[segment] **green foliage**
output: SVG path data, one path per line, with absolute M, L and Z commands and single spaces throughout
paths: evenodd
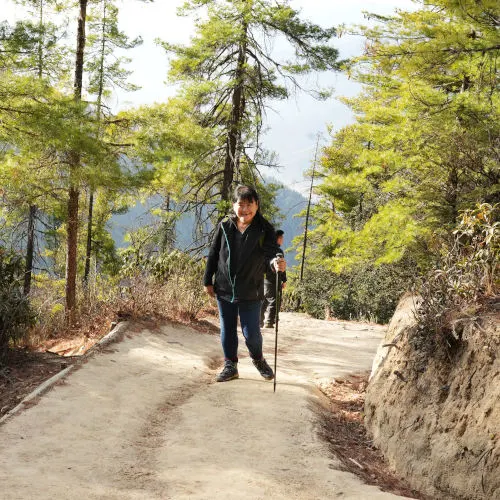
M 344 320 L 356 320 L 371 321 L 379 323 L 387 323 L 390 319 L 402 294 L 408 289 L 414 279 L 415 269 L 409 262 L 401 262 L 397 264 L 386 264 L 376 267 L 367 265 L 358 267 L 352 270 L 336 273 L 317 266 L 306 266 L 302 282 L 292 272 L 287 283 L 284 306 L 293 309 L 299 300 L 301 309 L 315 318 L 326 319 L 333 317 Z
M 93 245 L 92 256 L 99 272 L 116 273 L 118 260 L 115 254 L 114 243 L 104 224 L 110 218 L 115 198 L 128 189 L 136 188 L 143 179 L 137 173 L 141 166 L 125 162 L 123 154 L 128 146 L 120 140 L 125 134 L 123 122 L 119 126 L 111 117 L 105 101 L 112 85 L 132 90 L 125 80 L 128 75 L 120 66 L 124 59 L 115 57 L 112 50 L 135 47 L 140 39 L 130 41 L 117 27 L 117 10 L 111 2 L 104 0 L 90 9 L 87 36 L 87 68 L 88 78 L 87 95 L 95 96 L 95 101 L 77 102 L 67 85 L 65 67 L 66 49 L 58 44 L 61 37 L 54 35 L 64 29 L 45 22 L 47 10 L 54 2 L 26 1 L 27 10 L 33 7 L 33 20 L 20 23 L 13 29 L 5 27 L 5 39 L 0 42 L 12 56 L 8 70 L 1 73 L 0 94 L 5 105 L 0 110 L 0 139 L 7 146 L 0 160 L 0 181 L 5 190 L 4 195 L 5 209 L 1 212 L 7 221 L 24 219 L 29 207 L 36 206 L 40 223 L 48 219 L 57 221 L 44 235 L 46 256 L 53 258 L 53 273 L 60 274 L 65 268 L 61 247 L 65 242 L 68 216 L 66 196 L 71 185 L 77 190 L 86 185 L 100 204 L 94 208 L 95 220 L 90 223 L 82 215 L 88 200 L 80 198 L 79 213 L 74 213 L 71 217 L 94 232 L 88 238 Z M 78 259 L 81 264 L 79 271 L 83 272 L 87 235 L 79 230 Z M 101 196 L 109 201 L 101 203 L 99 189 L 105 189 Z
M 59 310 L 65 289 L 58 280 L 67 270 L 64 246 L 68 245 L 67 230 L 70 222 L 78 226 L 70 246 L 75 250 L 78 274 L 86 278 L 89 267 L 91 280 L 86 280 L 85 295 L 80 301 L 93 300 L 104 303 L 92 290 L 105 288 L 107 297 L 114 297 L 113 278 L 119 271 L 121 262 L 109 231 L 108 222 L 114 210 L 119 209 L 142 189 L 146 196 L 160 191 L 170 201 L 190 199 L 188 189 L 198 189 L 196 176 L 192 176 L 194 159 L 203 157 L 213 142 L 210 130 L 202 128 L 193 117 L 195 110 L 180 98 L 167 104 L 141 108 L 113 116 L 108 105 L 115 88 L 134 90 L 135 86 L 128 83 L 129 72 L 122 67 L 129 59 L 117 55 L 117 50 L 133 48 L 141 42 L 140 38 L 131 39 L 118 28 L 118 8 L 111 0 L 100 0 L 89 5 L 86 21 L 82 100 L 76 99 L 70 69 L 75 59 L 73 40 L 70 49 L 64 46 L 66 35 L 65 5 L 49 0 L 23 0 L 18 3 L 27 18 L 13 26 L 3 22 L 0 27 L 0 197 L 0 221 L 7 244 L 19 251 L 26 248 L 26 216 L 31 206 L 36 209 L 37 218 L 35 232 L 41 236 L 34 248 L 41 251 L 34 262 L 43 269 L 36 271 L 33 293 L 30 298 L 44 317 L 38 322 L 44 331 L 61 324 L 64 315 Z M 162 213 L 163 229 L 173 228 L 178 215 L 167 209 Z M 78 206 L 68 213 L 69 188 L 78 193 Z M 176 234 L 170 234 L 161 241 L 155 237 L 161 249 L 171 249 Z M 46 292 L 52 299 L 48 309 L 37 299 Z M 80 302 L 75 309 L 78 314 L 85 309 Z M 189 304 L 190 310 L 198 306 Z M 147 269 L 148 279 L 152 270 Z
M 418 328 L 411 341 L 418 350 L 429 353 L 444 346 L 448 350 L 461 340 L 463 330 L 467 322 L 473 321 L 478 309 L 500 295 L 500 279 L 498 271 L 500 252 L 500 205 L 482 204 L 473 209 L 464 211 L 450 241 L 443 241 L 439 250 L 439 259 L 431 271 L 421 280 L 417 289 L 420 299 L 417 311 Z
M 24 272 L 22 259 L 18 255 L 6 252 L 3 248 L 0 247 L 0 354 L 2 354 L 10 344 L 19 340 L 24 336 L 29 326 L 33 323 L 34 319 L 27 297 L 23 296 L 22 287 Z
M 149 184 L 149 192 L 166 192 L 175 200 L 190 199 L 189 189 L 200 189 L 203 181 L 198 172 L 193 166 L 197 159 L 203 158 L 215 143 L 212 132 L 200 126 L 193 114 L 193 110 L 189 102 L 179 98 L 172 98 L 165 103 L 142 107 L 129 111 L 119 113 L 117 118 L 118 124 L 112 128 L 112 132 L 116 132 L 119 138 L 122 133 L 119 125 L 124 122 L 127 126 L 121 138 L 125 142 L 132 144 L 133 148 L 127 152 L 128 157 L 132 164 L 141 164 L 150 166 L 144 173 Z
M 83 99 L 77 103 L 70 80 L 74 48 L 65 47 L 65 5 L 53 0 L 21 0 L 28 13 L 22 23 L 0 25 L 0 218 L 7 246 L 20 250 L 26 246 L 24 234 L 26 215 L 31 207 L 36 207 L 38 232 L 44 231 L 44 274 L 37 274 L 33 292 L 52 296 L 44 327 L 47 331 L 64 320 L 61 308 L 66 260 L 63 250 L 68 223 L 78 223 L 77 248 L 78 274 L 83 275 L 85 261 L 94 263 L 85 298 L 107 306 L 108 297 L 134 304 L 131 310 L 154 313 L 163 307 L 192 318 L 207 300 L 200 285 L 203 263 L 175 250 L 175 223 L 184 212 L 197 213 L 200 232 L 211 230 L 215 219 L 230 210 L 229 192 L 238 181 L 256 186 L 262 197 L 261 211 L 277 224 L 281 219 L 274 206 L 278 186 L 263 183 L 258 168 L 277 164 L 275 156 L 262 149 L 260 138 L 268 103 L 289 98 L 301 75 L 339 69 L 336 49 L 330 44 L 336 30 L 305 22 L 286 0 L 188 0 L 183 12 L 197 14 L 195 34 L 187 46 L 162 43 L 173 56 L 169 77 L 180 85 L 178 95 L 167 102 L 125 111 L 114 117 L 108 105 L 116 87 L 135 90 L 118 51 L 138 46 L 140 38 L 131 39 L 118 28 L 119 8 L 110 0 L 100 0 L 89 4 L 86 35 Z M 440 257 L 439 271 L 427 280 L 437 291 L 435 301 L 445 311 L 498 293 L 496 204 L 499 200 L 498 140 L 500 129 L 497 59 L 499 12 L 497 2 L 436 0 L 422 3 L 419 10 L 375 17 L 377 26 L 359 28 L 367 39 L 365 55 L 343 65 L 351 78 L 364 85 L 361 95 L 347 100 L 358 121 L 334 134 L 322 157 L 307 256 L 305 280 L 295 286 L 292 272 L 288 292 L 309 314 L 388 321 L 398 297 L 413 279 L 414 272 L 432 266 L 436 251 Z M 107 225 L 113 212 L 134 201 L 137 194 L 162 196 L 158 227 L 143 227 L 130 234 L 131 246 L 118 257 Z M 23 261 L 3 253 L 5 282 L 1 305 L 18 300 L 20 305 L 7 308 L 20 318 L 9 320 L 21 330 L 29 324 L 29 311 L 19 289 Z M 438 250 L 454 229 L 457 215 L 465 210 L 463 220 L 445 254 Z M 286 41 L 294 56 L 284 59 L 272 48 L 275 40 Z M 68 192 L 79 192 L 79 206 L 68 216 Z M 117 275 L 130 285 L 121 300 L 114 287 Z M 316 88 L 311 93 L 321 99 L 328 93 Z M 202 249 L 204 241 L 192 245 Z
M 364 86 L 360 96 L 343 100 L 355 112 L 356 122 L 333 134 L 331 143 L 324 148 L 318 175 L 322 182 L 315 188 L 319 198 L 313 209 L 306 268 L 314 285 L 302 284 L 304 306 L 317 316 L 325 306 L 343 317 L 375 316 L 386 320 L 400 292 L 409 288 L 416 274 L 432 269 L 442 243 L 452 236 L 458 214 L 463 211 L 474 221 L 480 220 L 473 213 L 477 204 L 494 204 L 500 200 L 500 170 L 498 160 L 498 138 L 500 134 L 500 102 L 496 61 L 498 50 L 498 4 L 440 0 L 422 3 L 421 8 L 412 12 L 399 11 L 389 17 L 371 16 L 378 22 L 374 28 L 357 27 L 367 38 L 365 53 L 344 66 L 349 75 Z M 480 281 L 492 289 L 494 267 L 483 246 L 476 252 L 470 242 L 466 253 L 455 252 L 449 244 L 444 264 L 423 283 L 436 291 L 436 298 L 428 291 L 429 318 L 442 317 L 432 304 L 434 300 L 446 310 L 451 296 L 479 300 Z M 404 262 L 412 262 L 413 271 L 384 281 L 395 269 L 411 271 Z M 328 286 L 319 279 L 320 275 L 328 281 Z M 490 268 L 488 279 L 484 274 Z
M 287 2 L 253 1 L 234 0 L 230 2 L 189 0 L 185 4 L 181 13 L 192 13 L 202 6 L 204 15 L 196 19 L 196 32 L 187 47 L 160 41 L 164 48 L 176 57 L 171 61 L 170 78 L 182 85 L 181 95 L 196 112 L 198 123 L 212 130 L 215 142 L 203 158 L 204 162 L 196 162 L 193 169 L 199 180 L 189 192 L 196 201 L 215 207 L 220 198 L 228 202 L 233 184 L 259 177 L 259 165 L 268 165 L 269 156 L 262 149 L 260 138 L 266 106 L 270 100 L 287 99 L 292 88 L 297 88 L 296 76 L 316 71 L 337 69 L 337 50 L 328 44 L 335 33 L 335 29 L 325 29 L 301 19 L 298 12 L 290 7 Z M 294 51 L 292 60 L 279 59 L 272 50 L 272 41 L 277 38 L 283 38 Z M 225 211 L 223 207 L 216 216 L 224 215 Z
M 115 189 L 107 189 L 106 191 L 100 190 L 94 194 L 93 216 L 92 223 L 92 261 L 95 267 L 96 273 L 103 277 L 111 277 L 115 276 L 119 273 L 121 262 L 120 258 L 117 253 L 115 243 L 109 231 L 108 225 L 114 212 L 119 211 L 123 207 L 123 202 L 121 193 Z M 87 237 L 86 232 L 82 232 L 79 244 L 79 254 L 83 256 L 85 244 L 83 240 Z M 80 273 L 83 269 L 83 259 L 79 261 Z M 88 201 L 84 204 L 82 204 L 82 208 L 88 208 Z
M 71 55 L 69 50 L 60 43 L 66 38 L 65 22 L 49 21 L 56 10 L 60 10 L 56 0 L 31 0 L 25 2 L 17 1 L 16 3 L 25 5 L 27 11 L 24 19 L 11 26 L 6 21 L 0 22 L 0 68 L 9 70 L 17 73 L 47 80 L 61 87 L 67 87 L 70 74 L 70 64 Z
M 130 91 L 137 90 L 137 86 L 130 84 L 127 80 L 131 73 L 122 67 L 131 61 L 128 57 L 116 57 L 116 50 L 121 49 L 131 49 L 143 43 L 140 37 L 130 40 L 126 34 L 118 29 L 118 8 L 109 0 L 100 0 L 98 4 L 90 6 L 87 23 L 88 28 L 86 52 L 87 58 L 85 69 L 89 76 L 88 93 L 97 96 L 97 107 L 100 108 L 105 97 L 109 97 L 114 86 Z
M 86 106 L 58 92 L 45 81 L 4 72 L 0 76 L 0 98 L 4 105 L 0 110 L 0 117 L 2 124 L 0 131 L 0 140 L 6 145 L 3 153 L 0 157 L 0 179 L 9 197 L 21 199 L 28 203 L 38 202 L 48 194 L 54 200 L 60 199 L 63 191 L 68 188 L 69 180 L 67 162 L 69 151 L 79 155 L 83 165 L 74 173 L 73 181 L 94 184 L 115 184 L 120 181 L 125 182 L 117 160 L 117 155 L 112 153 L 104 140 L 97 140 L 97 123 L 87 113 Z
M 356 114 L 357 122 L 334 134 L 331 144 L 324 150 L 320 172 L 322 183 L 317 189 L 321 202 L 314 212 L 319 255 L 328 261 L 328 267 L 339 271 L 367 262 L 376 264 L 395 262 L 410 254 L 422 267 L 429 266 L 434 239 L 452 230 L 458 213 L 483 202 L 496 203 L 500 198 L 500 171 L 498 161 L 498 138 L 500 134 L 500 102 L 495 62 L 498 55 L 498 28 L 493 20 L 498 18 L 498 7 L 490 3 L 440 1 L 422 3 L 422 8 L 413 12 L 399 11 L 391 17 L 375 17 L 379 23 L 373 28 L 360 27 L 367 39 L 365 54 L 345 65 L 349 75 L 363 85 L 363 91 L 358 97 L 344 100 Z

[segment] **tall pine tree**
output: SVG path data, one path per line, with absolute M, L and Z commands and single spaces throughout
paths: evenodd
M 186 3 L 182 12 L 186 14 L 203 7 L 207 15 L 196 20 L 196 34 L 187 47 L 163 42 L 165 49 L 174 55 L 170 73 L 171 80 L 182 83 L 182 95 L 198 113 L 199 124 L 213 129 L 217 137 L 217 144 L 186 180 L 188 195 L 218 208 L 219 216 L 225 213 L 229 205 L 233 183 L 243 181 L 257 183 L 259 165 L 269 162 L 260 145 L 260 135 L 263 125 L 266 106 L 271 100 L 288 98 L 291 91 L 299 86 L 297 77 L 313 72 L 337 69 L 337 50 L 329 44 L 336 32 L 333 28 L 326 29 L 301 19 L 298 12 L 289 6 L 288 1 L 236 0 L 227 1 L 211 0 L 191 0 Z M 295 55 L 289 60 L 279 57 L 270 49 L 277 38 L 285 39 Z
M 123 64 L 130 62 L 128 58 L 116 56 L 116 51 L 122 49 L 131 49 L 142 43 L 141 37 L 132 40 L 118 28 L 118 8 L 109 0 L 101 0 L 90 11 L 88 26 L 87 49 L 89 56 L 85 65 L 86 72 L 89 76 L 88 94 L 95 97 L 95 117 L 97 124 L 97 132 L 101 141 L 105 133 L 104 129 L 111 116 L 107 101 L 113 88 L 117 87 L 130 91 L 137 90 L 136 86 L 127 81 L 130 73 L 123 68 Z M 89 192 L 84 277 L 84 283 L 88 282 L 91 261 L 94 223 L 93 215 L 96 186 L 91 183 L 88 187 Z M 120 171 L 117 165 L 119 158 L 120 148 L 115 148 L 110 157 L 110 162 L 106 165 L 101 165 L 101 175 L 97 182 L 109 186 L 107 199 L 109 199 L 113 188 L 117 188 L 116 181 Z M 107 183 L 103 178 L 107 173 L 111 174 Z M 99 234 L 104 234 L 103 228 L 100 228 Z M 101 216 L 100 221 L 107 220 Z
M 323 201 L 316 211 L 320 255 L 331 257 L 331 266 L 337 269 L 364 261 L 380 263 L 396 262 L 406 255 L 415 256 L 424 266 L 438 234 L 446 235 L 454 225 L 459 212 L 481 202 L 495 203 L 500 200 L 499 180 L 500 176 L 498 143 L 500 135 L 499 79 L 496 64 L 500 49 L 498 42 L 498 22 L 500 11 L 497 2 L 434 0 L 425 2 L 422 8 L 413 12 L 399 12 L 389 17 L 373 16 L 378 22 L 375 28 L 361 28 L 367 38 L 365 55 L 352 62 L 348 70 L 352 78 L 363 84 L 363 91 L 358 97 L 347 100 L 358 120 L 335 135 L 322 160 L 323 183 L 318 189 Z

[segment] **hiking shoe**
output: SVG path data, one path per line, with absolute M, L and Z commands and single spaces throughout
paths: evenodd
M 265 323 L 264 327 L 267 328 L 274 328 L 274 324 L 269 322 L 268 322 L 266 323 Z
M 229 361 L 231 360 L 226 360 L 223 370 L 219 373 L 216 379 L 217 382 L 222 382 L 229 381 L 235 379 L 239 377 L 237 366 L 237 362 Z
M 274 378 L 274 374 L 272 369 L 268 364 L 264 358 L 263 358 L 259 360 L 257 360 L 253 359 L 252 361 L 254 365 L 258 370 L 260 372 L 261 376 L 267 380 L 271 380 Z

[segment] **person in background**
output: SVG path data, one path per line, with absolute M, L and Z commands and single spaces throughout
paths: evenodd
M 277 305 L 276 286 L 277 274 L 271 268 L 265 273 L 264 284 L 264 297 L 261 309 L 261 327 L 269 328 L 273 328 L 275 322 Z M 282 247 L 284 240 L 284 231 L 280 230 L 276 230 L 276 242 L 280 249 L 280 253 L 283 253 Z M 282 273 L 280 277 L 281 281 L 281 289 L 284 289 L 286 285 L 286 273 Z
M 238 343 L 237 322 L 239 317 L 242 331 L 252 362 L 264 379 L 272 380 L 275 375 L 263 356 L 263 341 L 260 329 L 260 315 L 264 275 L 265 270 L 285 272 L 286 266 L 285 259 L 275 257 L 281 251 L 276 242 L 274 227 L 259 212 L 259 196 L 253 187 L 240 185 L 234 190 L 233 201 L 234 214 L 223 219 L 218 226 L 208 254 L 204 277 L 204 288 L 209 295 L 217 299 L 220 318 L 221 342 L 225 360 L 224 368 L 217 377 L 218 383 L 238 378 Z

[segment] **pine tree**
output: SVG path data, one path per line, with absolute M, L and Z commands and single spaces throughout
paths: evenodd
M 122 68 L 122 64 L 126 64 L 130 60 L 123 57 L 116 57 L 114 52 L 118 49 L 131 49 L 142 43 L 141 37 L 130 41 L 126 34 L 119 30 L 118 23 L 118 9 L 110 0 L 101 0 L 90 12 L 88 25 L 89 31 L 87 38 L 88 46 L 87 51 L 89 55 L 85 68 L 90 80 L 88 89 L 88 93 L 95 98 L 95 116 L 97 124 L 97 130 L 101 140 L 104 133 L 103 129 L 110 118 L 110 111 L 106 104 L 106 98 L 110 96 L 112 87 L 118 87 L 130 91 L 137 90 L 136 86 L 128 83 L 127 79 L 130 73 Z M 92 251 L 93 229 L 93 212 L 96 186 L 89 185 L 87 229 L 84 276 L 84 283 L 88 281 Z M 100 234 L 104 234 L 101 227 Z M 118 160 L 116 153 L 114 157 Z
M 78 152 L 73 150 L 68 152 L 69 179 L 69 183 L 67 207 L 67 228 L 66 233 L 67 241 L 65 289 L 66 311 L 69 321 L 72 322 L 76 305 L 77 258 L 78 238 L 78 225 L 80 188 L 78 180 L 78 172 L 81 162 L 81 157 Z M 79 12 L 77 26 L 77 39 L 75 55 L 73 96 L 76 103 L 80 103 L 82 99 L 84 60 L 84 53 L 86 41 L 86 35 L 85 31 L 87 12 L 87 0 L 79 0 Z
M 0 64 L 15 74 L 31 75 L 40 80 L 44 79 L 50 82 L 60 81 L 64 78 L 65 70 L 65 53 L 57 44 L 58 37 L 62 37 L 61 28 L 46 19 L 55 2 L 48 0 L 31 0 L 26 2 L 30 18 L 19 22 L 13 27 L 3 24 L 2 35 L 0 45 Z M 27 211 L 27 220 L 25 269 L 23 290 L 26 295 L 30 292 L 34 260 L 36 225 L 37 214 L 38 210 L 35 198 L 26 193 L 23 199 L 30 205 Z M 34 158 L 30 160 L 35 162 L 33 168 L 43 169 L 42 158 L 47 156 L 43 155 L 38 159 Z
M 196 21 L 196 33 L 189 46 L 172 45 L 164 42 L 162 46 L 175 55 L 170 72 L 171 79 L 182 84 L 182 95 L 198 113 L 200 124 L 213 129 L 217 139 L 216 146 L 190 176 L 188 193 L 207 204 L 216 205 L 220 215 L 225 213 L 230 203 L 231 189 L 234 182 L 257 182 L 259 165 L 269 162 L 269 157 L 261 149 L 260 138 L 267 104 L 272 100 L 288 98 L 291 91 L 299 86 L 297 77 L 316 71 L 333 70 L 337 68 L 337 50 L 328 44 L 335 33 L 334 28 L 326 29 L 300 19 L 299 14 L 285 1 L 234 0 L 223 2 L 216 0 L 191 0 L 185 3 L 183 13 L 189 13 L 201 7 L 206 8 L 206 19 Z M 269 48 L 277 37 L 284 38 L 295 52 L 291 61 L 279 59 Z
M 399 12 L 387 18 L 374 16 L 379 22 L 377 27 L 361 29 L 367 38 L 366 53 L 347 67 L 350 75 L 364 85 L 361 96 L 345 100 L 355 112 L 358 122 L 336 133 L 322 160 L 322 184 L 318 189 L 323 201 L 317 209 L 317 238 L 325 242 L 318 247 L 320 254 L 331 256 L 331 266 L 337 270 L 361 262 L 391 263 L 409 254 L 415 256 L 424 266 L 429 257 L 429 250 L 439 234 L 445 235 L 454 225 L 459 212 L 483 201 L 494 203 L 500 199 L 499 183 L 498 142 L 500 135 L 498 76 L 495 62 L 499 52 L 497 26 L 500 10 L 496 2 L 458 2 L 443 0 L 425 3 L 421 9 L 413 12 Z

